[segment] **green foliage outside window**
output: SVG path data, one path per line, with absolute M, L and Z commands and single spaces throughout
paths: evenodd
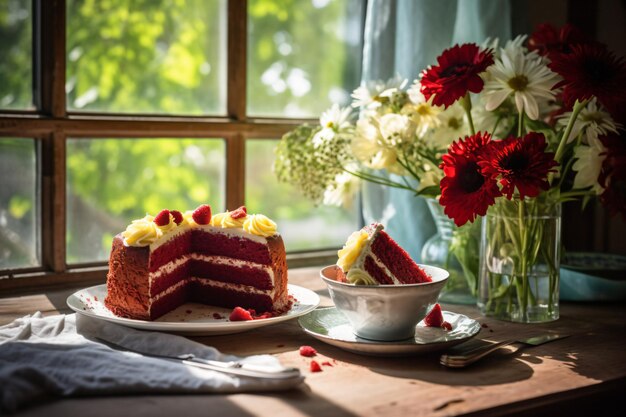
M 226 107 L 226 0 L 67 0 L 66 57 L 66 87 L 68 111 L 189 115 L 224 115 Z M 207 201 L 220 210 L 224 209 L 224 143 L 220 140 L 184 139 L 68 139 L 67 156 L 67 254 L 69 263 L 99 261 L 107 258 L 112 235 L 123 230 L 132 219 L 166 208 L 192 208 Z M 362 0 L 248 0 L 248 111 L 255 115 L 316 117 L 332 101 L 347 100 L 359 77 Z M 32 106 L 32 25 L 31 0 L 5 0 L 0 6 L 0 108 L 28 108 Z M 259 175 L 249 180 L 247 198 L 254 209 L 291 223 L 297 228 L 310 219 L 322 216 L 329 225 L 352 221 L 349 213 L 318 208 L 296 197 L 296 192 L 278 184 L 270 170 L 274 155 L 268 145 L 252 144 L 247 150 L 261 158 Z M 14 195 L 7 216 L 36 217 L 36 204 L 26 205 Z M 317 241 L 299 242 L 291 248 L 301 249 L 340 244 L 339 242 Z
M 32 25 L 31 0 L 2 0 L 0 4 L 0 109 L 24 109 L 31 108 L 33 99 L 32 90 Z

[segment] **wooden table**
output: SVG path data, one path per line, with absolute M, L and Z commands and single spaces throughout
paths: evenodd
M 242 355 L 269 353 L 276 355 L 285 365 L 301 367 L 306 377 L 304 386 L 292 391 L 266 394 L 135 396 L 64 399 L 24 409 L 18 416 L 151 416 L 325 416 L 377 416 L 520 415 L 626 415 L 623 397 L 626 393 L 625 308 L 620 304 L 584 304 L 562 303 L 560 320 L 548 324 L 526 325 L 501 322 L 482 317 L 474 306 L 443 305 L 445 309 L 466 314 L 479 320 L 485 326 L 477 338 L 495 341 L 543 332 L 548 330 L 571 334 L 571 337 L 517 352 L 503 350 L 469 368 L 460 370 L 447 369 L 437 363 L 439 354 L 400 358 L 378 358 L 353 354 L 320 342 L 304 333 L 295 320 L 235 335 L 195 338 L 224 352 Z M 0 299 L 0 325 L 40 309 L 46 315 L 69 312 L 65 300 L 75 289 L 67 289 L 36 295 Z M 332 304 L 315 268 L 290 270 L 290 282 L 312 289 L 322 296 L 322 306 Z M 331 361 L 335 366 L 324 366 L 321 373 L 311 373 L 308 369 L 310 359 L 298 355 L 300 345 L 312 345 L 318 352 L 317 361 Z

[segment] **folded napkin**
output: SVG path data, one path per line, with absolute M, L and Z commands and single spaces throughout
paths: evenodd
M 132 349 L 163 355 L 191 353 L 200 358 L 223 361 L 238 360 L 245 362 L 280 367 L 279 360 L 269 355 L 259 355 L 242 358 L 223 354 L 216 349 L 179 336 L 164 333 L 140 331 L 105 321 L 74 314 L 44 317 L 38 312 L 32 315 L 26 316 L 0 328 L 0 410 L 12 412 L 24 405 L 38 402 L 45 398 L 62 396 L 105 395 L 137 393 L 220 393 L 280 390 L 289 389 L 299 385 L 303 379 L 275 380 L 253 378 L 233 375 L 187 366 L 181 363 L 155 358 L 145 357 L 135 353 L 117 351 L 92 339 L 96 336 Z

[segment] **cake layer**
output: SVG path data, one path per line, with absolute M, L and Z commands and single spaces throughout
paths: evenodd
M 371 252 L 388 268 L 392 275 L 396 277 L 401 283 L 407 284 L 411 283 L 430 282 L 431 280 L 411 259 L 409 255 L 395 242 L 391 238 L 386 232 L 380 231 L 371 246 Z
M 390 285 L 394 284 L 392 277 L 387 274 L 384 269 L 379 266 L 373 258 L 372 256 L 368 256 L 365 258 L 364 267 L 365 271 L 375 279 L 379 284 L 386 285 Z
M 193 253 L 174 260 L 163 266 L 158 270 L 150 274 L 150 296 L 154 297 L 165 289 L 188 277 L 204 278 L 219 281 L 245 285 L 264 290 L 274 289 L 274 272 L 269 266 L 230 258 L 222 256 L 206 256 Z
M 153 297 L 150 312 L 151 319 L 157 318 L 187 302 L 196 302 L 224 308 L 232 308 L 244 305 L 248 308 L 253 308 L 259 313 L 274 310 L 278 307 L 274 304 L 275 290 L 260 290 L 250 287 L 197 278 L 193 277 L 180 282 L 174 286 Z
M 271 260 L 266 242 L 260 242 L 256 236 L 254 239 L 238 234 L 225 232 L 220 228 L 207 227 L 203 228 L 195 228 L 174 234 L 167 240 L 151 250 L 149 268 L 152 273 L 162 266 L 188 253 L 196 253 L 206 255 L 226 256 L 269 266 Z

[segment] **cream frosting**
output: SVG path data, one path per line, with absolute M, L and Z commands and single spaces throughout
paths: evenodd
M 274 236 L 277 232 L 277 224 L 267 217 L 261 214 L 254 214 L 249 216 L 248 216 L 246 220 L 243 225 L 244 230 L 255 235 L 267 237 Z
M 368 240 L 369 236 L 367 232 L 363 230 L 355 231 L 348 237 L 347 241 L 341 250 L 338 251 L 338 258 L 337 265 L 344 271 L 349 271 L 360 255 Z
M 261 214 L 248 215 L 234 220 L 229 211 L 213 215 L 209 225 L 198 225 L 193 218 L 193 211 L 189 210 L 182 213 L 183 219 L 179 225 L 175 223 L 173 215 L 169 214 L 169 223 L 164 226 L 159 226 L 154 223 L 154 217 L 148 214 L 141 219 L 133 220 L 122 234 L 126 246 L 144 247 L 149 246 L 153 250 L 175 237 L 180 235 L 190 228 L 201 228 L 216 234 L 222 231 L 224 235 L 245 237 L 258 242 L 267 243 L 265 238 L 278 234 L 276 223 Z
M 251 293 L 257 295 L 266 295 L 273 299 L 277 288 L 273 288 L 270 290 L 263 290 L 250 286 L 239 284 L 228 283 L 209 279 L 194 277 L 190 277 L 180 281 L 172 286 L 150 298 L 150 301 L 153 303 L 163 297 L 173 292 L 189 282 L 197 282 L 216 287 L 235 291 L 245 293 Z
M 343 249 L 338 252 L 339 258 L 336 264 L 345 272 L 347 281 L 353 284 L 364 285 L 380 285 L 364 269 L 365 260 L 367 256 L 371 256 L 375 263 L 389 275 L 395 284 L 401 284 L 391 272 L 371 251 L 371 244 L 380 231 L 384 228 L 382 224 L 377 224 L 373 227 L 367 227 L 351 234 L 346 243 Z
M 352 284 L 359 285 L 375 285 L 379 284 L 364 270 L 359 268 L 351 268 L 346 276 L 348 282 Z
M 132 221 L 132 222 L 122 234 L 125 244 L 129 246 L 147 246 L 155 242 L 163 233 L 154 222 L 152 216 L 147 215 L 143 218 Z

